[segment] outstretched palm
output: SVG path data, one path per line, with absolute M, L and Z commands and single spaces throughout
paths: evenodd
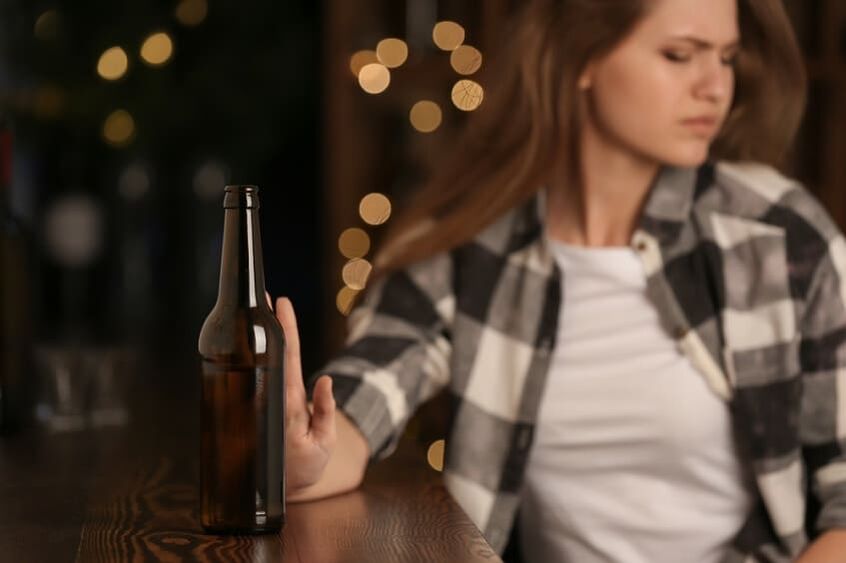
M 289 494 L 295 491 L 312 485 L 318 481 L 328 462 L 336 441 L 335 418 L 335 404 L 332 394 L 332 382 L 330 377 L 324 375 L 316 382 L 311 409 L 308 403 L 302 373 L 299 337 L 296 318 L 292 304 L 288 298 L 277 298 L 276 303 L 276 315 L 283 329 L 286 340 L 285 365 L 286 385 L 286 437 L 285 448 L 286 486 Z

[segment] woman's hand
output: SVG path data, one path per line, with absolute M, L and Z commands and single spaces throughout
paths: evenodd
M 296 318 L 291 300 L 279 297 L 276 301 L 276 316 L 282 327 L 286 339 L 285 362 L 286 394 L 286 425 L 285 448 L 286 483 L 287 494 L 290 495 L 315 484 L 320 480 L 332 455 L 336 441 L 335 402 L 332 393 L 332 379 L 325 375 L 320 377 L 315 386 L 312 406 L 308 404 L 302 373 L 299 337 Z

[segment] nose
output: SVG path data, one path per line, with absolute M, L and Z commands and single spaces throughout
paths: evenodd
M 700 69 L 700 74 L 694 88 L 694 95 L 698 98 L 715 103 L 721 103 L 727 100 L 733 95 L 734 82 L 734 72 L 733 67 L 725 64 L 717 54 L 716 56 L 707 58 Z

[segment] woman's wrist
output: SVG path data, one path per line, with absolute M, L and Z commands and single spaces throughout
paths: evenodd
M 846 557 L 846 528 L 833 529 L 826 532 L 809 545 L 807 549 L 803 552 L 797 560 L 797 563 L 838 563 L 843 562 Z

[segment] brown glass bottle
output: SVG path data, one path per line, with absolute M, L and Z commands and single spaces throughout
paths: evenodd
M 202 364 L 201 521 L 202 528 L 211 533 L 257 533 L 278 531 L 284 522 L 284 362 L 285 340 L 280 326 L 266 300 L 259 223 L 258 187 L 253 186 L 226 186 L 224 200 L 224 229 L 218 299 L 202 326 L 199 338 L 199 348 Z

